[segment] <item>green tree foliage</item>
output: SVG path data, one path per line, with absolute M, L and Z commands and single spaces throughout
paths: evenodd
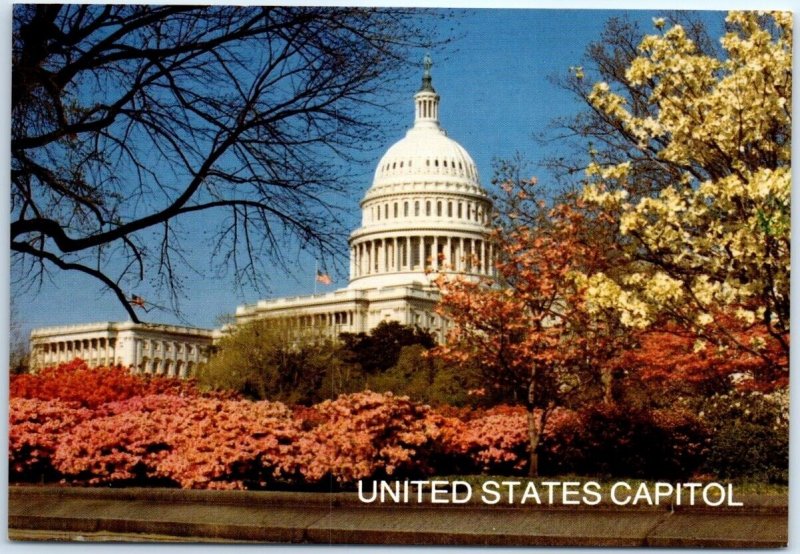
M 279 321 L 271 320 L 261 320 L 244 325 L 220 341 L 217 354 L 213 356 L 207 364 L 199 369 L 197 377 L 202 387 L 217 390 L 231 390 L 239 392 L 250 398 L 275 400 L 291 404 L 308 404 L 364 388 L 359 369 L 342 360 L 340 345 L 324 337 L 324 328 L 315 332 L 301 333 Z
M 235 391 L 253 399 L 267 399 L 293 404 L 310 404 L 367 388 L 409 396 L 416 400 L 436 404 L 464 404 L 470 399 L 469 390 L 477 387 L 468 374 L 426 356 L 426 352 L 436 344 L 433 336 L 426 331 L 394 322 L 382 323 L 369 333 L 343 334 L 340 341 L 331 340 L 324 328 L 299 333 L 297 329 L 277 320 L 261 320 L 244 325 L 220 341 L 216 355 L 198 371 L 197 378 L 203 388 Z
M 447 364 L 439 358 L 426 355 L 428 351 L 421 343 L 402 347 L 396 364 L 384 372 L 367 377 L 368 388 L 377 392 L 385 392 L 390 391 L 398 395 L 406 395 L 416 401 L 434 405 L 451 405 L 460 406 L 472 403 L 482 398 L 471 393 L 479 388 L 479 378 L 477 372 L 463 371 L 453 364 Z
M 340 337 L 348 354 L 348 361 L 358 364 L 365 373 L 373 374 L 387 370 L 397 363 L 403 347 L 418 344 L 427 349 L 437 345 L 433 335 L 426 330 L 416 327 L 406 326 L 394 321 L 382 322 L 369 333 L 342 333 Z

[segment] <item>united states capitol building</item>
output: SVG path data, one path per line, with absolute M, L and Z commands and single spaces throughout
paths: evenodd
M 434 312 L 440 294 L 431 281 L 441 272 L 477 277 L 493 275 L 493 247 L 488 238 L 491 201 L 479 181 L 478 171 L 468 152 L 446 134 L 439 121 L 440 98 L 432 84 L 430 61 L 426 61 L 421 87 L 414 97 L 414 124 L 399 141 L 392 145 L 378 163 L 372 184 L 361 201 L 361 225 L 349 237 L 350 265 L 348 286 L 330 293 L 262 300 L 236 308 L 235 324 L 270 318 L 301 329 L 318 328 L 334 337 L 342 332 L 368 332 L 384 320 L 428 329 L 442 342 L 449 323 Z M 35 368 L 81 357 L 92 365 L 118 363 L 140 372 L 184 376 L 190 374 L 194 365 L 206 361 L 209 347 L 222 331 L 165 325 L 105 322 L 34 329 L 31 334 L 31 365 Z

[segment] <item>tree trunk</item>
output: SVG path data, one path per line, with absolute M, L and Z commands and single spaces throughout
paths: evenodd
M 601 380 L 603 387 L 603 403 L 606 405 L 611 405 L 613 402 L 613 370 L 604 367 L 601 371 Z
M 529 447 L 530 451 L 529 458 L 529 477 L 538 477 L 538 448 L 540 433 L 534 408 L 531 406 L 528 413 L 528 425 Z
M 528 412 L 528 427 L 529 449 L 529 476 L 534 477 L 538 476 L 538 447 L 540 436 L 540 428 L 538 424 L 535 409 L 535 399 L 536 369 L 534 365 L 531 370 L 531 375 L 528 388 L 528 396 L 527 400 Z

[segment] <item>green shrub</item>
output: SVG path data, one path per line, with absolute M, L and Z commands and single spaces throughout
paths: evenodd
M 368 333 L 343 333 L 339 335 L 343 345 L 343 352 L 345 361 L 358 364 L 365 373 L 372 374 L 383 372 L 396 365 L 399 359 L 402 349 L 408 346 L 419 345 L 426 349 L 432 348 L 436 343 L 432 334 L 418 327 L 403 325 L 394 321 L 383 321 Z
M 740 391 L 712 397 L 704 403 L 701 416 L 713 432 L 708 455 L 703 466 L 703 471 L 724 478 L 746 478 L 758 481 L 783 484 L 788 482 L 788 389 L 766 394 L 754 391 Z
M 251 399 L 280 401 L 289 404 L 309 404 L 335 397 L 339 394 L 363 389 L 364 382 L 359 369 L 343 360 L 340 345 L 326 337 L 324 328 L 302 332 L 278 320 L 259 320 L 240 326 L 232 333 L 221 340 L 216 353 L 197 373 L 198 382 L 204 389 L 236 391 Z
M 474 388 L 469 375 L 463 371 L 438 359 L 425 355 L 428 351 L 421 343 L 403 347 L 400 352 L 397 363 L 386 371 L 367 377 L 368 389 L 381 392 L 392 392 L 398 395 L 406 395 L 416 401 L 438 406 L 443 405 L 462 406 L 472 401 L 469 391 Z

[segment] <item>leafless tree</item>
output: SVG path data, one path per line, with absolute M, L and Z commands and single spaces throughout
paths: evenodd
M 187 221 L 208 233 L 209 254 L 217 267 L 231 267 L 237 282 L 259 286 L 274 264 L 286 264 L 287 243 L 330 256 L 343 236 L 335 200 L 352 189 L 350 162 L 380 137 L 380 118 L 374 117 L 392 86 L 407 68 L 413 48 L 430 42 L 427 25 L 419 19 L 429 12 L 355 8 L 91 5 L 16 5 L 13 18 L 11 218 L 12 268 L 20 286 L 38 283 L 52 272 L 69 271 L 91 276 L 113 292 L 134 321 L 139 321 L 128 289 L 143 281 L 167 291 L 175 309 L 187 271 Z

